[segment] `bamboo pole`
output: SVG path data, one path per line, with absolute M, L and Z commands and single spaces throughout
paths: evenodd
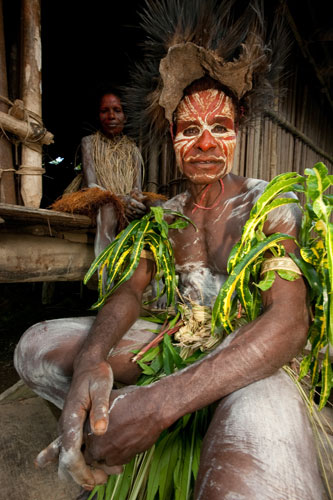
M 15 181 L 14 174 L 15 172 L 13 164 L 12 147 L 10 142 L 3 133 L 0 137 L 0 202 L 14 204 L 16 204 Z M 6 64 L 5 38 L 4 35 L 3 8 L 3 2 L 0 0 L 0 76 L 1 74 L 0 83 L 0 95 L 8 99 L 7 69 Z M 8 105 L 4 102 L 0 100 L 0 110 L 1 114 L 6 113 L 8 109 Z
M 241 134 L 240 155 L 240 175 L 247 177 L 246 163 L 245 163 L 247 147 L 247 134 L 248 128 L 244 128 L 241 130 Z
M 266 161 L 267 161 L 264 180 L 268 180 L 267 181 L 271 180 L 271 173 L 270 166 L 272 150 L 272 131 L 273 125 L 272 121 L 268 120 L 267 121 L 267 146 L 266 155 L 267 153 Z
M 149 191 L 157 193 L 158 191 L 158 169 L 159 155 L 156 147 L 152 147 L 149 152 L 148 167 L 147 189 Z
M 254 177 L 253 170 L 254 166 L 253 163 L 254 141 L 254 128 L 253 130 L 254 125 L 252 123 L 248 130 L 247 137 L 246 161 L 246 177 L 250 177 L 250 178 Z
M 234 153 L 233 166 L 232 170 L 233 174 L 238 175 L 240 175 L 240 150 L 241 136 L 241 132 L 238 132 L 237 137 L 235 152 Z
M 259 117 L 257 117 L 255 121 L 254 135 L 253 154 L 253 177 L 258 178 L 260 178 L 260 148 L 261 126 L 261 121 Z
M 35 141 L 44 144 L 48 145 L 54 142 L 53 139 L 53 134 L 45 130 L 38 125 L 37 124 L 21 120 L 4 112 L 0 111 L 0 126 L 7 131 L 18 136 L 21 139 L 28 141 L 30 140 L 34 142 Z M 1 106 L 1 100 L 0 103 Z
M 259 154 L 258 173 L 258 178 L 262 180 L 263 170 L 263 163 L 264 143 L 264 119 L 261 115 L 260 120 L 260 127 L 259 146 Z
M 40 0 L 22 0 L 23 43 L 22 58 L 23 67 L 22 92 L 22 98 L 26 109 L 33 112 L 41 117 L 42 112 L 41 93 L 41 46 L 40 23 Z M 33 149 L 27 145 L 22 145 L 22 162 L 19 172 L 21 175 L 21 193 L 24 205 L 38 208 L 42 197 L 42 174 L 44 171 L 42 167 L 42 146 L 36 143 Z

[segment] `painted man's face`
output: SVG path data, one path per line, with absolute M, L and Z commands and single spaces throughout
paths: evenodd
M 102 131 L 106 136 L 111 138 L 115 135 L 120 134 L 123 130 L 125 122 L 125 117 L 122 106 L 120 100 L 116 95 L 112 94 L 105 94 L 102 98 L 100 102 L 99 113 L 99 118 L 101 126 Z
M 235 109 L 232 99 L 221 91 L 214 89 L 208 89 L 185 96 L 178 106 L 176 113 L 176 133 L 174 139 L 174 147 L 178 166 L 187 178 L 196 184 L 212 184 L 231 171 L 236 143 L 235 118 Z

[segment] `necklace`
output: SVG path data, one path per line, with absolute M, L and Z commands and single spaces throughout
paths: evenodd
M 208 184 L 204 190 L 198 204 L 194 203 L 193 202 L 194 207 L 192 210 L 192 215 L 198 208 L 200 209 L 207 210 L 211 210 L 217 206 L 220 200 L 220 199 L 224 192 L 224 184 L 222 179 L 219 179 L 221 190 L 215 202 L 214 202 L 212 206 L 208 207 L 201 205 L 207 194 L 212 185 L 213 184 Z

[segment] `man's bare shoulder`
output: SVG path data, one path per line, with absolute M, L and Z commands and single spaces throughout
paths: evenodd
M 239 194 L 251 198 L 254 204 L 261 195 L 267 186 L 268 182 L 261 179 L 252 178 L 248 177 L 237 176 L 233 176 L 233 178 L 239 187 Z
M 284 232 L 294 234 L 297 230 L 301 221 L 301 211 L 297 203 L 290 204 L 287 204 L 273 210 L 269 213 L 264 227 L 266 234 L 271 234 L 275 232 Z M 249 200 L 253 206 L 263 193 L 269 182 L 263 180 L 251 178 L 239 177 L 240 192 L 244 195 L 243 201 Z M 288 192 L 280 195 L 279 197 L 292 199 L 296 201 L 298 200 L 297 195 L 293 192 Z
M 184 209 L 185 205 L 189 198 L 189 195 L 188 191 L 184 191 L 186 192 L 181 193 L 166 201 L 162 205 L 164 209 L 167 209 L 175 211 L 182 213 L 184 213 Z

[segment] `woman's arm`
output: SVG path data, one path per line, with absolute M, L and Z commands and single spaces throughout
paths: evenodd
M 82 160 L 82 164 L 84 177 L 87 187 L 97 187 L 97 180 L 95 172 L 95 167 L 93 159 L 92 148 L 92 143 L 91 136 L 87 136 L 82 138 L 81 142 Z

